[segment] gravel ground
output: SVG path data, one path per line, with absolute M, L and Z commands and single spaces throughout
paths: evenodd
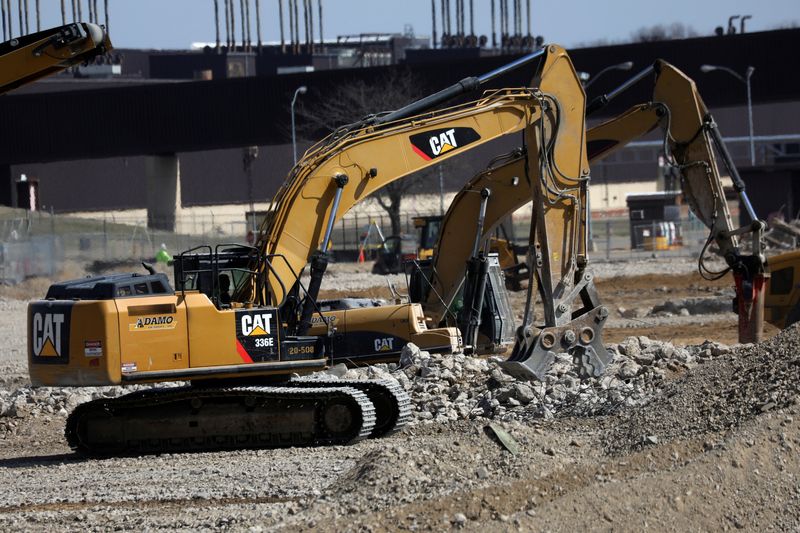
M 151 456 L 86 460 L 72 454 L 62 438 L 66 410 L 83 401 L 132 389 L 30 389 L 25 372 L 25 302 L 0 298 L 0 333 L 6 341 L 0 348 L 0 491 L 0 527 L 4 530 L 109 530 L 354 531 L 459 529 L 492 531 L 659 530 L 800 530 L 800 463 L 797 451 L 800 441 L 800 329 L 789 329 L 762 345 L 729 346 L 711 342 L 687 347 L 637 336 L 609 346 L 616 359 L 601 378 L 580 380 L 568 359 L 560 358 L 544 382 L 518 382 L 503 373 L 496 360 L 433 355 L 408 347 L 400 364 L 353 370 L 331 369 L 332 376 L 394 378 L 410 393 L 415 411 L 411 424 L 397 435 L 352 446 Z M 658 310 L 649 302 L 644 317 L 614 317 L 618 325 L 665 319 L 678 326 L 721 316 L 715 311 L 682 317 L 680 309 L 694 304 L 674 298 L 675 307 Z M 520 448 L 516 456 L 505 450 L 487 431 L 488 424 L 497 424 L 512 435 Z M 369 285 L 354 267 L 335 282 Z M 689 269 L 689 260 L 668 267 Z

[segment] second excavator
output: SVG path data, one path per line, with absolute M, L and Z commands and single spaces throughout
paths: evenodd
M 702 100 L 693 81 L 669 63 L 659 60 L 616 90 L 593 101 L 587 108 L 587 114 L 596 111 L 639 81 L 655 75 L 652 101 L 635 106 L 622 114 L 586 131 L 589 162 L 598 161 L 636 139 L 660 127 L 663 133 L 663 150 L 693 212 L 709 229 L 710 233 L 699 260 L 700 271 L 705 277 L 718 278 L 730 271 L 734 274 L 741 343 L 761 341 L 764 312 L 765 285 L 768 278 L 762 240 L 764 225 L 753 211 L 741 179 L 712 117 Z M 434 324 L 456 323 L 453 310 L 456 300 L 473 278 L 471 263 L 485 259 L 485 248 L 493 230 L 501 221 L 529 202 L 535 188 L 526 178 L 529 162 L 523 147 L 492 162 L 488 169 L 475 176 L 455 197 L 445 216 L 432 260 L 417 271 L 411 286 L 412 301 L 419 301 Z M 542 269 L 540 246 L 536 235 L 531 234 L 529 260 L 535 264 L 530 287 L 536 287 L 544 309 L 537 327 L 527 318 L 518 334 L 513 356 L 506 367 L 519 375 L 529 371 L 542 378 L 553 356 L 552 341 L 540 338 L 544 332 L 557 325 L 552 308 L 559 302 L 551 302 L 546 271 Z M 729 175 L 750 222 L 740 228 L 733 224 L 721 181 L 725 174 Z M 713 243 L 729 267 L 719 272 L 708 271 L 705 255 Z M 475 236 L 475 243 L 466 242 L 464 232 Z M 739 243 L 742 236 L 751 237 L 744 247 Z M 569 339 L 579 334 L 573 329 Z M 534 332 L 526 341 L 527 330 Z

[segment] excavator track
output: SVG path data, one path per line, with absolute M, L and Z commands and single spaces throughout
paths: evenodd
M 78 453 L 91 456 L 130 455 L 173 452 L 194 452 L 233 449 L 352 444 L 370 436 L 376 422 L 375 408 L 365 393 L 355 388 L 338 384 L 337 386 L 303 387 L 292 386 L 211 388 L 201 389 L 190 387 L 152 389 L 116 398 L 94 400 L 80 405 L 68 416 L 65 433 L 69 445 Z
M 387 379 L 379 380 L 342 380 L 308 379 L 300 378 L 291 380 L 287 385 L 298 387 L 348 387 L 356 389 L 366 394 L 369 399 L 375 407 L 376 421 L 370 437 L 377 438 L 391 435 L 401 430 L 411 418 L 411 404 L 410 397 L 396 381 Z

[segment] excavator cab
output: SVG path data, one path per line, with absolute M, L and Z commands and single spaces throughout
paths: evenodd
M 215 305 L 218 309 L 247 306 L 256 303 L 251 301 L 236 301 L 236 295 L 246 295 L 259 299 L 258 304 L 263 305 L 262 294 L 254 288 L 265 286 L 263 280 L 266 270 L 259 269 L 260 263 L 266 260 L 259 252 L 257 248 L 239 244 L 221 244 L 213 250 L 207 245 L 197 247 L 181 253 L 173 263 L 177 291 L 193 290 L 205 294 Z

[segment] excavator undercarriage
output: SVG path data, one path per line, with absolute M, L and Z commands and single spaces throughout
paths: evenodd
M 116 398 L 95 400 L 79 405 L 68 417 L 65 433 L 70 447 L 85 455 L 111 455 L 254 448 L 351 444 L 366 438 L 384 437 L 401 429 L 410 417 L 410 401 L 405 392 L 394 382 L 370 381 L 332 381 L 294 379 L 271 386 L 247 385 L 225 387 L 191 386 L 150 389 Z

